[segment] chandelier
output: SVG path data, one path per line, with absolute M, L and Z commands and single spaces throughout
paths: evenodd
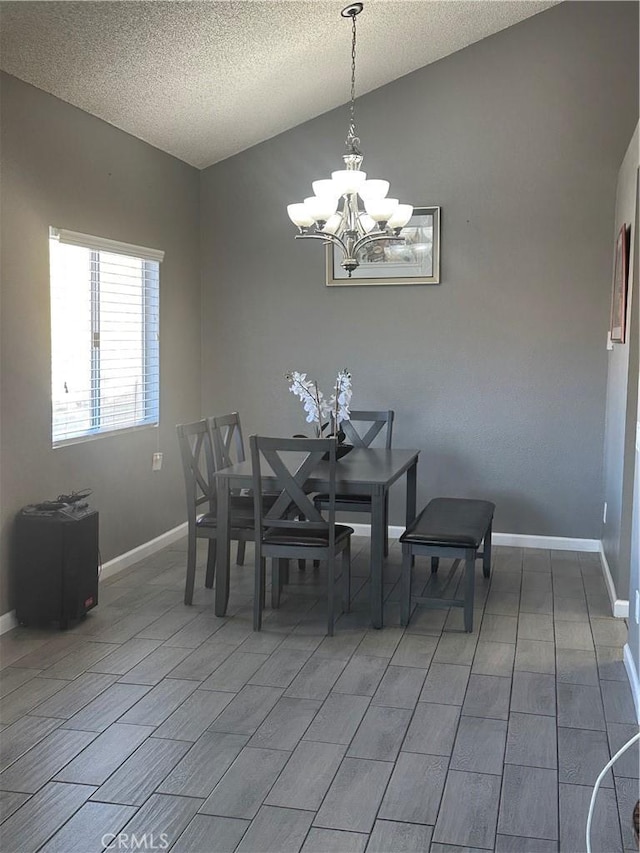
M 363 3 L 351 3 L 341 11 L 341 16 L 352 20 L 351 83 L 350 115 L 343 169 L 332 173 L 331 179 L 316 180 L 312 185 L 314 195 L 306 198 L 303 203 L 288 204 L 287 211 L 290 219 L 299 229 L 296 239 L 313 238 L 338 247 L 344 255 L 341 264 L 350 277 L 359 264 L 358 252 L 368 244 L 379 241 L 405 242 L 399 233 L 412 216 L 413 206 L 399 203 L 398 199 L 387 197 L 390 182 L 379 179 L 367 179 L 367 174 L 360 169 L 363 159 L 355 123 L 356 16 L 363 10 Z

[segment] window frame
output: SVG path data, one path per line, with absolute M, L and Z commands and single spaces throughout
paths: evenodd
M 158 428 L 160 421 L 160 265 L 164 258 L 164 251 L 121 242 L 49 226 L 49 247 L 52 240 L 89 250 L 89 275 L 86 283 L 90 305 L 90 350 L 87 360 L 91 380 L 88 399 L 90 427 L 82 432 L 56 438 L 54 412 L 53 381 L 53 339 L 50 352 L 51 376 L 51 445 L 53 449 L 108 436 L 113 436 L 148 428 Z M 105 417 L 104 409 L 107 404 L 101 393 L 101 383 L 102 379 L 100 337 L 100 256 L 101 252 L 123 255 L 141 261 L 141 277 L 142 305 L 140 319 L 140 327 L 144 342 L 142 352 L 142 373 L 145 382 L 144 415 L 133 424 L 108 428 L 102 422 Z M 150 385 L 155 386 L 157 393 L 154 399 L 147 399 L 146 388 Z M 50 301 L 53 297 L 52 268 L 50 253 L 49 270 Z M 149 364 L 155 360 L 155 371 L 149 369 Z M 53 317 L 51 317 L 51 329 L 53 338 Z

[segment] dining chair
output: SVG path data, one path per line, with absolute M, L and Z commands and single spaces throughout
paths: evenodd
M 333 636 L 335 619 L 337 580 L 341 579 L 342 610 L 348 613 L 350 604 L 350 545 L 353 528 L 335 523 L 335 488 L 337 443 L 335 439 L 273 438 L 252 435 L 250 439 L 255 513 L 255 567 L 254 630 L 261 630 L 266 584 L 266 558 L 272 560 L 272 606 L 279 606 L 282 584 L 289 560 L 305 558 L 327 562 L 327 596 L 328 602 L 327 627 L 329 635 Z M 311 471 L 327 454 L 329 466 L 329 490 L 325 517 L 314 504 L 305 487 Z M 260 498 L 264 475 L 263 461 L 267 464 L 276 479 L 279 496 L 270 508 L 265 508 Z M 335 560 L 341 554 L 341 574 L 336 577 Z
M 245 452 L 239 413 L 235 412 L 226 415 L 209 418 L 214 438 L 214 454 L 217 469 L 230 466 L 245 461 Z M 237 544 L 237 551 L 236 564 L 242 566 L 244 563 L 246 542 L 241 538 Z M 241 493 L 237 490 L 236 495 Z
M 216 560 L 217 532 L 217 498 L 215 474 L 216 468 L 213 437 L 210 420 L 204 419 L 191 423 L 176 426 L 185 480 L 187 508 L 188 532 L 187 568 L 184 602 L 188 605 L 192 604 L 196 566 L 196 545 L 198 537 L 209 539 L 205 583 L 208 588 L 213 587 Z M 231 503 L 230 538 L 244 542 L 252 540 L 254 535 L 254 509 L 252 497 L 232 496 Z
M 340 428 L 345 434 L 346 442 L 355 447 L 364 448 L 369 447 L 378 436 L 383 433 L 385 449 L 390 449 L 392 445 L 392 439 L 394 415 L 394 410 L 380 411 L 359 410 L 351 412 L 350 420 L 341 422 Z M 336 494 L 335 509 L 339 512 L 371 513 L 371 497 L 367 495 Z M 385 503 L 384 546 L 384 555 L 388 556 L 388 496 Z M 328 500 L 328 494 L 317 494 L 314 500 L 317 507 L 325 510 Z

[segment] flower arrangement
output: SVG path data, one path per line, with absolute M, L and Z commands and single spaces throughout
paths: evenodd
M 316 437 L 321 437 L 324 429 L 329 425 L 339 433 L 339 424 L 350 419 L 349 405 L 352 397 L 351 375 L 346 368 L 339 370 L 335 383 L 333 393 L 327 401 L 315 380 L 307 379 L 307 373 L 291 372 L 284 375 L 289 384 L 289 390 L 300 398 L 306 413 L 306 422 L 315 424 Z

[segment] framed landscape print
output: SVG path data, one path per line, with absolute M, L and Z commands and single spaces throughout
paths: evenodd
M 628 233 L 627 228 L 624 223 L 621 228 L 616 241 L 612 296 L 610 330 L 611 342 L 625 343 L 626 328 L 627 289 L 628 269 Z
M 406 240 L 402 243 L 380 241 L 371 243 L 360 250 L 358 254 L 359 266 L 353 271 L 351 279 L 340 264 L 341 256 L 340 249 L 328 244 L 326 248 L 326 286 L 439 284 L 440 280 L 440 207 L 415 207 L 411 218 L 400 234 Z

